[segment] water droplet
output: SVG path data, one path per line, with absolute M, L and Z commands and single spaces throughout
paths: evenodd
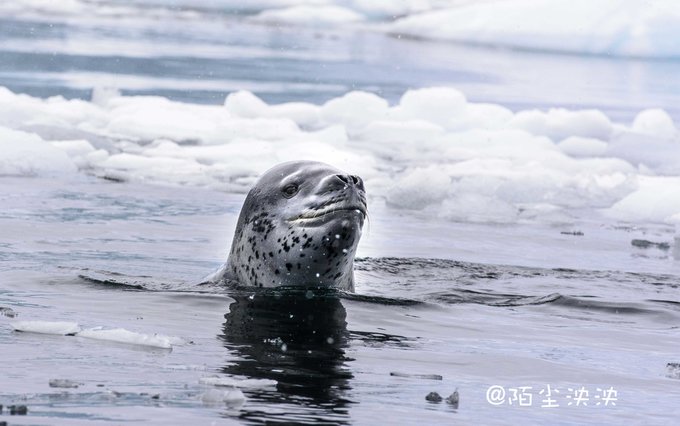
M 334 339 L 332 337 L 328 337 L 326 340 L 328 344 L 332 344 L 334 343 Z

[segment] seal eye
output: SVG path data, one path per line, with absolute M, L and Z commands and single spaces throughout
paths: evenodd
M 298 192 L 299 188 L 297 184 L 289 184 L 284 187 L 283 186 L 282 192 L 284 197 L 289 198 L 293 197 Z

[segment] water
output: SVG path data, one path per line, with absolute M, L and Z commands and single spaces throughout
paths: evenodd
M 358 250 L 356 295 L 315 294 L 312 298 L 216 288 L 199 282 L 225 259 L 243 196 L 206 189 L 112 182 L 82 173 L 73 177 L 1 177 L 0 184 L 0 403 L 6 407 L 0 419 L 15 424 L 247 424 L 269 422 L 345 424 L 514 424 L 519 422 L 569 424 L 674 424 L 678 416 L 678 374 L 666 364 L 678 362 L 680 320 L 678 248 L 633 247 L 632 239 L 672 242 L 675 230 L 670 225 L 603 222 L 589 213 L 572 222 L 499 225 L 447 222 L 422 213 L 391 209 L 378 199 L 368 200 L 371 216 Z M 153 1 L 141 3 L 121 20 L 97 12 L 85 18 L 37 13 L 0 21 L 0 85 L 37 96 L 89 97 L 92 86 L 116 84 L 127 94 L 156 94 L 189 102 L 220 103 L 228 90 L 251 89 L 270 102 L 297 100 L 320 102 L 360 87 L 394 100 L 408 87 L 453 83 L 474 100 L 499 102 L 514 108 L 555 106 L 601 108 L 614 118 L 628 119 L 645 106 L 661 106 L 677 114 L 677 64 L 502 52 L 392 38 L 376 33 L 262 27 L 247 23 L 232 13 L 199 8 L 193 18 L 173 9 L 157 9 Z M 75 321 L 83 327 L 120 327 L 140 333 L 182 337 L 185 342 L 170 350 L 66 336 L 12 332 L 11 321 Z M 203 395 L 213 387 L 199 381 L 209 377 L 276 380 L 277 385 L 243 390 L 247 401 L 241 406 L 203 403 Z M 458 389 L 460 406 L 425 401 L 425 395 L 434 391 L 446 397 Z M 503 385 L 507 395 L 498 407 L 487 401 L 487 389 Z M 50 379 L 69 379 L 81 384 L 75 389 L 50 388 Z M 588 406 L 576 406 L 572 396 L 581 386 L 589 392 Z M 532 406 L 521 406 L 510 390 L 524 387 Z M 28 405 L 28 416 L 8 416 L 7 405 Z M 543 408 L 548 384 L 559 407 Z M 605 406 L 602 397 L 612 387 L 618 398 Z M 162 13 L 169 24 L 159 29 L 154 17 Z
M 558 229 L 533 229 L 544 237 L 542 248 L 554 254 L 541 258 L 531 255 L 531 243 L 522 241 L 521 228 L 426 222 L 414 217 L 395 218 L 377 205 L 357 259 L 357 296 L 278 297 L 247 291 L 230 291 L 197 283 L 224 259 L 242 195 L 109 182 L 84 177 L 69 181 L 5 177 L 2 182 L 3 197 L 0 305 L 17 313 L 15 318 L 2 317 L 3 386 L 0 404 L 28 404 L 30 417 L 10 420 L 56 424 L 226 422 L 288 421 L 363 424 L 385 421 L 406 424 L 420 422 L 506 423 L 526 419 L 571 423 L 648 422 L 670 425 L 677 414 L 677 380 L 667 376 L 667 363 L 677 362 L 679 310 L 677 265 L 663 250 L 640 250 L 630 245 L 631 230 L 602 230 L 591 241 L 588 227 L 583 237 L 563 235 Z M 121 327 L 136 332 L 177 336 L 191 343 L 165 350 L 73 337 L 11 332 L 8 322 L 19 320 L 74 321 L 85 327 Z M 200 399 L 209 387 L 198 380 L 213 376 L 277 380 L 278 386 L 244 391 L 247 401 L 241 408 L 204 404 Z M 486 390 L 492 385 L 533 387 L 533 407 L 493 406 L 486 401 Z M 567 389 L 583 386 L 595 397 L 596 389 L 614 388 L 619 393 L 616 407 L 568 407 Z M 425 395 L 434 390 L 447 397 L 457 388 L 461 396 L 460 408 L 426 402 Z M 540 390 L 547 385 L 562 390 L 558 408 L 540 408 Z M 49 388 L 49 379 L 66 378 L 83 384 L 77 389 Z M 496 231 L 495 248 L 483 248 L 474 240 Z M 587 254 L 601 258 L 601 269 L 593 270 Z M 627 268 L 612 269 L 627 259 L 636 261 Z M 611 250 L 610 245 L 619 246 L 609 258 L 597 254 Z M 516 250 L 525 250 L 528 256 L 517 258 Z M 416 375 L 439 375 L 440 381 Z M 467 245 L 472 254 L 454 247 Z M 475 262 L 445 259 L 475 258 Z

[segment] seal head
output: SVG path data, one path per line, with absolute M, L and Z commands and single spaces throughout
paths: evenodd
M 314 287 L 331 287 L 350 291 L 354 290 L 353 262 L 367 211 L 364 182 L 357 176 L 347 174 L 327 164 L 317 162 L 303 161 L 284 163 L 276 166 L 263 174 L 247 195 L 239 217 L 228 261 L 218 273 L 217 278 L 222 281 L 234 281 L 239 285 L 263 287 L 295 286 Z

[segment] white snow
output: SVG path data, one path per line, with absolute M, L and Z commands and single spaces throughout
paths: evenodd
M 231 192 L 246 192 L 261 173 L 279 162 L 302 159 L 323 161 L 364 178 L 370 202 L 385 202 L 391 207 L 456 221 L 508 222 L 569 217 L 579 211 L 616 210 L 618 217 L 625 211 L 639 221 L 673 221 L 680 212 L 669 192 L 668 209 L 649 209 L 642 205 L 652 198 L 632 195 L 667 191 L 666 181 L 652 177 L 680 177 L 680 135 L 671 116 L 659 109 L 642 110 L 632 123 L 614 123 L 599 110 L 570 110 L 564 109 L 511 111 L 501 105 L 472 103 L 455 88 L 435 87 L 407 91 L 394 106 L 376 94 L 354 91 L 320 105 L 298 102 L 271 106 L 248 91 L 229 93 L 223 105 L 198 105 L 172 101 L 161 97 L 122 96 L 114 89 L 95 90 L 92 103 L 57 98 L 41 99 L 0 90 L 0 174 L 71 174 L 78 169 L 100 176 L 175 185 L 203 186 Z

